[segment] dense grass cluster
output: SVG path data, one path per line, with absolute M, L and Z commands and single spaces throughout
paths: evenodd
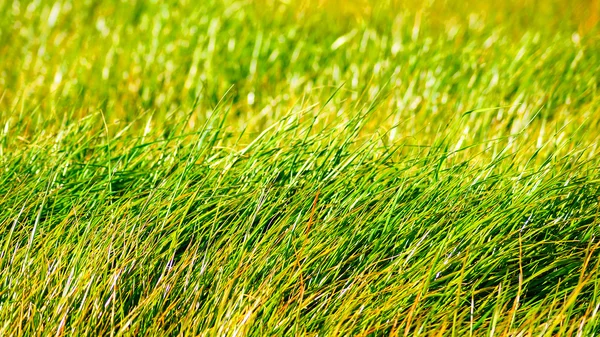
M 589 336 L 600 335 L 600 45 L 598 1 L 503 1 L 497 4 L 432 1 L 304 0 L 278 1 L 38 1 L 0 1 L 0 336 L 40 335 L 365 336 Z

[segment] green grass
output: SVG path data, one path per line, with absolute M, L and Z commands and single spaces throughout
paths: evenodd
M 600 41 L 598 1 L 503 1 L 494 4 L 433 1 L 310 1 L 62 1 L 0 2 L 0 336 L 64 335 L 339 336 L 600 336 Z

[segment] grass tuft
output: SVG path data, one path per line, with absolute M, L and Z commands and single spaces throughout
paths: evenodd
M 497 4 L 432 1 L 281 1 L 84 2 L 68 1 L 0 2 L 0 122 L 0 336 L 66 335 L 339 336 L 592 336 L 600 334 L 600 173 L 599 168 L 600 58 L 597 1 L 503 1 Z

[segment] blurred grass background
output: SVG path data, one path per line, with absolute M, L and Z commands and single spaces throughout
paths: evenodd
M 470 121 L 468 132 L 483 140 L 507 128 L 517 128 L 539 112 L 533 128 L 563 127 L 575 109 L 577 122 L 591 118 L 598 109 L 597 93 L 598 81 L 598 1 L 501 1 L 496 3 L 445 1 L 259 1 L 190 2 L 114 1 L 59 1 L 3 2 L 0 9 L 4 18 L 0 25 L 2 109 L 4 121 L 9 118 L 29 123 L 32 131 L 39 125 L 60 125 L 62 120 L 81 117 L 100 110 L 111 120 L 129 121 L 141 113 L 152 113 L 159 122 L 168 116 L 181 116 L 193 110 L 190 127 L 205 119 L 208 112 L 225 96 L 232 101 L 231 128 L 251 127 L 256 132 L 292 109 L 321 103 L 338 89 L 334 104 L 324 109 L 327 114 L 342 114 L 378 99 L 377 111 L 386 127 L 397 126 L 395 134 L 414 135 L 418 132 L 434 135 L 440 126 L 459 114 L 475 108 L 503 107 L 495 115 Z M 596 122 L 589 125 L 596 132 Z M 35 108 L 45 113 L 32 113 Z

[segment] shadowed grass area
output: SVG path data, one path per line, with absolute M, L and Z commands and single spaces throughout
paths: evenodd
M 385 1 L 227 1 L 201 2 L 36 1 L 0 3 L 0 97 L 0 335 L 30 335 L 381 336 L 593 336 L 599 334 L 600 284 L 600 163 L 598 149 L 600 119 L 598 1 L 505 1 L 495 4 L 432 1 L 428 3 Z

